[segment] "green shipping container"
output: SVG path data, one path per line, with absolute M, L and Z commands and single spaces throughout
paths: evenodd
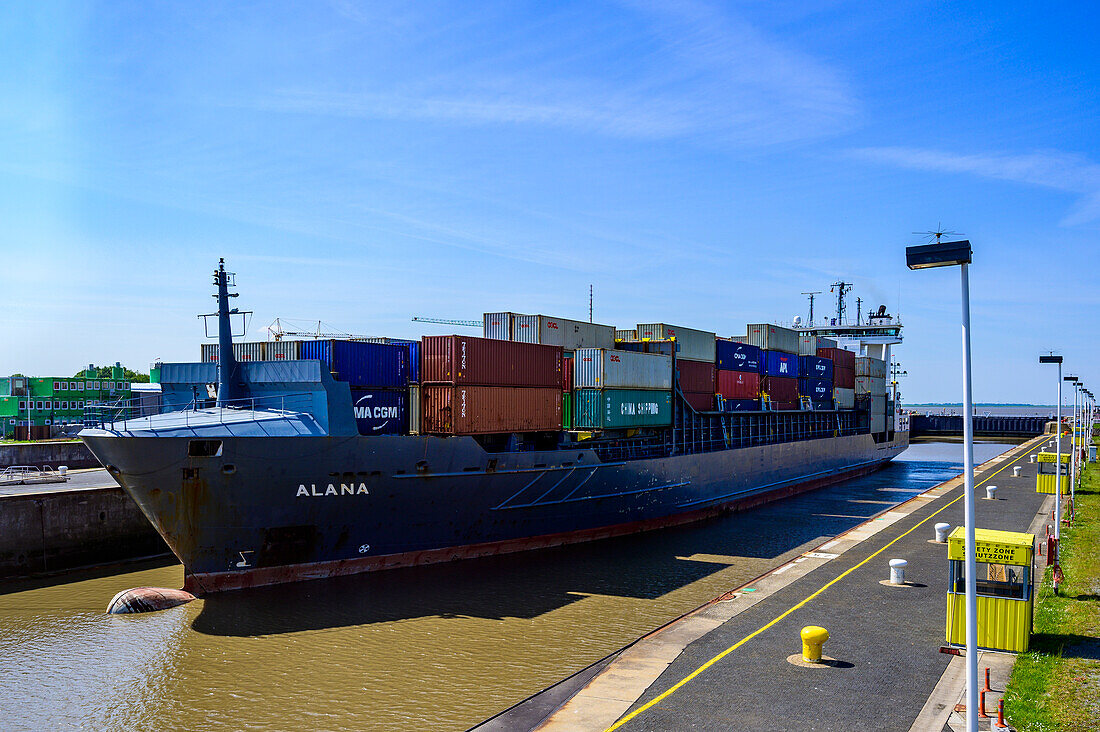
M 572 428 L 573 394 L 569 392 L 563 392 L 562 413 L 563 429 L 568 430 Z
M 581 389 L 576 391 L 573 424 L 575 429 L 616 429 L 672 425 L 671 391 L 624 389 Z

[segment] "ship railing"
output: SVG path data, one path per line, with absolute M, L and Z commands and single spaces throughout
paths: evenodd
M 174 403 L 151 406 L 140 399 L 121 399 L 107 403 L 85 404 L 83 423 L 85 427 L 131 430 L 145 428 L 157 428 L 232 423 L 274 418 L 289 421 L 302 412 L 312 412 L 313 392 L 300 392 L 246 397 L 229 400 L 219 408 L 215 399 L 194 398 L 187 404 Z M 170 413 L 174 418 L 161 417 Z

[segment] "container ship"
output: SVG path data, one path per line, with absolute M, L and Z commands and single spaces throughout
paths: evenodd
M 901 323 L 880 309 L 875 323 L 749 324 L 745 334 L 723 339 L 712 332 L 653 322 L 628 329 L 546 316 L 506 312 L 485 314 L 481 337 L 450 335 L 408 340 L 385 339 L 234 342 L 230 325 L 233 278 L 221 262 L 214 273 L 218 343 L 203 346 L 200 362 L 159 364 L 162 411 L 140 417 L 129 403 L 101 406 L 88 416 L 80 437 L 141 509 L 185 567 L 185 589 L 198 594 L 562 545 L 687 523 L 840 481 L 881 468 L 908 446 L 908 426 L 888 388 L 890 347 L 901 342 Z

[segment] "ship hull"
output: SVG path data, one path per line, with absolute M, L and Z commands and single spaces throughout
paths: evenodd
M 187 438 L 85 436 L 86 443 L 132 497 L 186 567 L 186 588 L 196 594 L 497 554 L 598 539 L 686 523 L 798 493 L 878 469 L 907 447 L 907 433 L 899 433 L 894 441 L 877 443 L 867 434 L 620 462 L 604 462 L 587 449 L 486 453 L 475 440 L 465 437 L 225 437 L 218 456 L 189 457 Z

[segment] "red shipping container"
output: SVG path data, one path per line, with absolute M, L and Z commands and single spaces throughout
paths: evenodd
M 851 351 L 841 348 L 818 348 L 816 356 L 827 358 L 834 362 L 834 370 L 843 368 L 848 369 L 854 369 L 855 365 L 855 353 Z
M 761 375 L 754 372 L 748 372 L 717 370 L 717 393 L 726 399 L 756 399 L 760 398 L 761 382 Z
M 505 387 L 429 384 L 421 386 L 421 432 L 431 434 L 456 435 L 521 432 L 560 431 L 562 427 L 562 392 L 559 385 L 547 388 L 533 387 Z
M 833 379 L 835 388 L 850 389 L 854 388 L 855 384 L 855 373 L 854 368 L 846 368 L 834 367 L 834 377 Z
M 798 404 L 799 399 L 798 388 L 798 379 L 794 378 L 767 376 L 762 379 L 762 391 L 769 396 L 771 402 Z
M 684 400 L 694 408 L 697 412 L 707 412 L 715 410 L 715 397 L 713 392 L 683 392 Z
M 560 391 L 562 386 L 562 360 L 563 349 L 559 346 L 553 346 L 456 335 L 444 336 L 424 336 L 421 343 L 421 382 L 494 386 L 553 387 Z
M 571 392 L 573 387 L 574 358 L 570 357 L 569 358 L 563 357 L 562 360 L 562 391 Z
M 685 393 L 708 393 L 712 396 L 715 392 L 715 368 L 713 362 L 682 360 L 677 359 L 675 364 L 679 377 L 678 383 L 681 391 Z
M 800 409 L 800 404 L 797 402 L 774 402 L 770 402 L 770 407 L 772 410 L 791 411 Z

